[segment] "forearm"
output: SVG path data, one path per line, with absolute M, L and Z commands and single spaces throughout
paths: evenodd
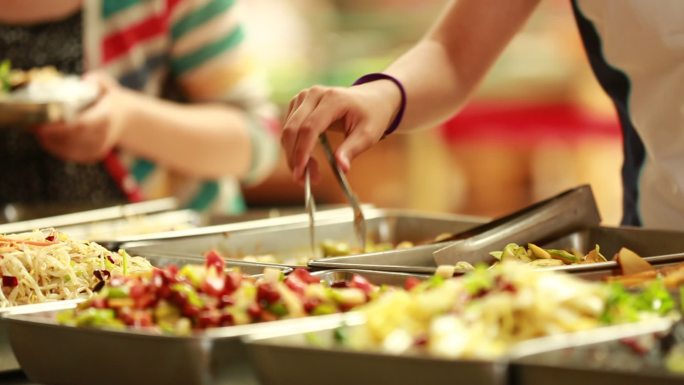
M 242 110 L 225 105 L 215 104 L 201 104 L 185 105 L 161 100 L 123 89 L 121 102 L 125 104 L 124 113 L 117 123 L 121 125 L 121 134 L 118 145 L 134 154 L 151 160 L 183 174 L 207 178 L 217 178 L 229 175 L 237 177 L 243 176 L 249 169 L 252 155 L 247 116 Z
M 450 4 L 444 16 L 426 36 L 415 46 L 391 65 L 384 71 L 399 79 L 404 85 L 407 95 L 407 106 L 399 130 L 413 129 L 438 124 L 453 115 L 464 103 L 512 37 L 521 28 L 540 0 L 460 0 Z M 389 81 L 380 86 L 388 92 L 393 92 L 396 101 L 397 91 Z

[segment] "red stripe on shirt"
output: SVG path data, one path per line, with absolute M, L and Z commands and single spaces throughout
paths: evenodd
M 167 7 L 167 12 L 170 14 L 181 1 L 184 1 L 182 0 L 168 0 L 166 1 Z
M 167 33 L 169 26 L 169 13 L 168 11 L 161 14 L 153 15 L 146 19 L 125 29 L 116 32 L 105 37 L 103 43 L 102 59 L 103 63 L 107 63 L 112 60 L 129 52 L 133 47 L 139 43 Z M 172 2 L 175 0 L 168 0 Z

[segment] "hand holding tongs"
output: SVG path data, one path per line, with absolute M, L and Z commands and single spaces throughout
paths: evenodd
M 340 169 L 336 161 L 326 134 L 325 132 L 320 135 L 319 139 L 322 145 L 324 152 L 329 163 L 332 168 L 337 180 L 342 188 L 343 191 L 354 212 L 354 229 L 363 251 L 365 252 L 366 248 L 366 222 L 360 205 L 356 196 L 352 191 L 344 173 Z M 307 182 L 308 180 L 308 167 L 307 169 Z

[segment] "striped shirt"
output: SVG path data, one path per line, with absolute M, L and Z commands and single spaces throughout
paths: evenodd
M 175 195 L 190 208 L 226 213 L 240 212 L 243 207 L 238 182 L 255 183 L 263 179 L 271 170 L 277 158 L 277 138 L 276 110 L 268 100 L 267 90 L 256 65 L 244 43 L 245 34 L 239 19 L 240 8 L 235 0 L 87 0 L 84 4 L 84 35 L 86 68 L 104 70 L 119 80 L 122 85 L 149 95 L 167 97 L 168 84 L 176 86 L 182 99 L 188 102 L 223 102 L 242 108 L 248 117 L 253 159 L 247 176 L 240 182 L 231 177 L 218 180 L 203 180 L 176 174 L 146 159 L 137 158 L 121 149 L 107 157 L 105 164 L 131 201 Z

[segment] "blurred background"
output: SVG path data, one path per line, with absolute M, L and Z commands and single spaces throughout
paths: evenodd
M 576 185 L 591 183 L 600 206 L 604 224 L 616 225 L 621 217 L 620 167 L 622 160 L 620 131 L 612 105 L 593 78 L 577 32 L 569 2 L 564 0 L 545 0 L 523 31 L 514 39 L 471 101 L 458 115 L 439 127 L 407 135 L 393 135 L 355 161 L 349 176 L 352 186 L 363 201 L 382 207 L 397 207 L 488 216 L 492 217 L 507 213 Z M 445 0 L 246 0 L 249 36 L 260 59 L 266 67 L 276 102 L 284 108 L 298 91 L 314 84 L 349 85 L 360 75 L 381 70 L 423 35 L 445 4 Z M 248 204 L 254 207 L 303 205 L 303 189 L 293 183 L 283 158 L 276 173 L 263 184 L 245 190 Z M 314 191 L 318 204 L 345 202 L 329 171 Z

